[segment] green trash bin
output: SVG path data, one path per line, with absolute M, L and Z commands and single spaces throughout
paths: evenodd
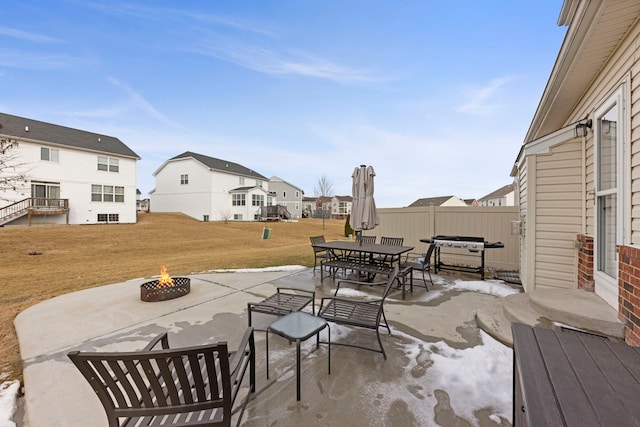
M 263 230 L 262 239 L 268 239 L 271 237 L 272 229 L 270 228 L 265 227 Z

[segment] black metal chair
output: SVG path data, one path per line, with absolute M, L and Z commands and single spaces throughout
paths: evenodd
M 159 425 L 166 426 L 230 426 L 234 403 L 242 384 L 245 373 L 249 368 L 250 376 L 249 390 L 243 402 L 237 421 L 239 425 L 249 398 L 255 391 L 255 349 L 253 329 L 247 328 L 237 352 L 229 352 L 226 342 L 174 349 L 170 349 L 166 333 L 157 337 L 141 351 L 123 352 L 69 352 L 68 356 L 88 381 L 104 407 L 110 427 Z
M 315 275 L 316 266 L 318 265 L 318 259 L 320 259 L 320 268 L 322 268 L 322 261 L 331 259 L 335 258 L 335 254 L 333 252 L 326 249 L 314 247 L 317 244 L 326 242 L 325 238 L 322 234 L 321 236 L 316 236 L 310 237 L 311 244 L 314 252 L 314 266 L 313 271 Z
M 392 334 L 384 313 L 384 302 L 388 295 L 395 281 L 398 280 L 398 268 L 396 267 L 390 276 L 380 298 L 373 300 L 359 300 L 341 297 L 322 297 L 319 312 L 319 316 L 331 322 L 339 324 L 370 329 L 375 330 L 377 339 L 380 349 L 361 346 L 349 343 L 337 342 L 332 342 L 331 344 L 348 346 L 382 353 L 386 361 L 386 354 L 380 338 L 379 327 L 384 325 L 390 334 Z
M 247 303 L 248 321 L 248 326 L 252 327 L 252 313 L 254 312 L 272 315 L 281 316 L 297 311 L 301 310 L 311 303 L 312 312 L 315 316 L 315 292 L 294 288 L 278 287 L 276 293 L 257 303 Z M 287 289 L 290 292 L 282 292 Z
M 404 241 L 404 237 L 381 237 L 380 244 L 391 246 L 402 246 Z M 377 256 L 373 258 L 374 262 L 382 264 L 390 263 L 393 259 L 391 257 L 384 255 L 386 256 Z
M 430 270 L 431 270 L 431 258 L 436 247 L 436 244 L 430 244 L 426 253 L 408 253 L 405 258 L 400 264 L 400 270 L 410 273 L 410 278 L 409 280 L 411 293 L 413 290 L 413 271 L 419 271 L 422 275 L 422 280 L 427 291 L 429 291 L 427 284 L 425 273 L 428 273 L 429 280 L 433 286 L 433 282 Z M 403 283 L 406 283 L 406 278 L 404 278 Z

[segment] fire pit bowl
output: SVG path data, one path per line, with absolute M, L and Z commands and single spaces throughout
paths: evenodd
M 190 292 L 190 278 L 184 277 L 173 277 L 173 285 L 160 285 L 159 280 L 155 280 L 143 283 L 140 287 L 141 295 L 141 300 L 145 302 L 155 302 L 173 299 L 186 295 Z

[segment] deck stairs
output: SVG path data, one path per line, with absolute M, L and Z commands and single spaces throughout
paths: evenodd
M 0 226 L 3 226 L 15 220 L 28 214 L 28 210 L 30 205 L 28 198 L 1 208 L 0 209 Z
M 479 327 L 505 345 L 512 346 L 513 342 L 511 331 L 511 324 L 515 322 L 533 326 L 550 327 L 556 324 L 600 335 L 608 336 L 624 340 L 625 323 L 618 319 L 617 311 L 610 306 L 602 299 L 594 293 L 579 289 L 560 289 L 542 288 L 529 293 L 519 293 L 496 299 L 494 303 L 478 309 L 476 313 L 476 317 Z

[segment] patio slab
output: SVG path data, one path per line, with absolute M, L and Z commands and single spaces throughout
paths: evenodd
M 242 422 L 244 426 L 285 425 L 400 425 L 483 426 L 510 425 L 511 379 L 511 350 L 494 341 L 475 326 L 475 310 L 497 297 L 480 293 L 449 290 L 447 280 L 440 278 L 431 293 L 419 288 L 403 302 L 399 292 L 391 294 L 385 309 L 393 334 L 380 332 L 389 360 L 377 353 L 336 345 L 331 348 L 332 375 L 327 374 L 327 345 L 322 345 L 316 351 L 314 338 L 302 345 L 302 401 L 295 401 L 295 344 L 274 335 L 270 336 L 270 380 L 266 379 L 264 330 L 274 317 L 254 314 L 257 361 L 257 392 L 250 402 Z M 157 334 L 168 331 L 172 346 L 185 346 L 226 340 L 233 349 L 247 326 L 246 305 L 273 293 L 278 286 L 315 289 L 317 304 L 323 295 L 333 295 L 334 285 L 331 280 L 320 283 L 319 276 L 306 269 L 298 272 L 282 271 L 231 273 L 209 273 L 192 275 L 192 293 L 178 299 L 156 303 L 139 302 L 139 285 L 146 280 L 139 279 L 73 293 L 33 306 L 19 315 L 15 322 L 24 363 L 25 413 L 23 427 L 58 426 L 107 426 L 104 410 L 86 382 L 66 356 L 70 350 L 138 350 Z M 331 325 L 331 340 L 335 343 L 344 340 L 370 344 L 376 340 L 374 332 Z M 345 292 L 375 298 L 376 288 Z

